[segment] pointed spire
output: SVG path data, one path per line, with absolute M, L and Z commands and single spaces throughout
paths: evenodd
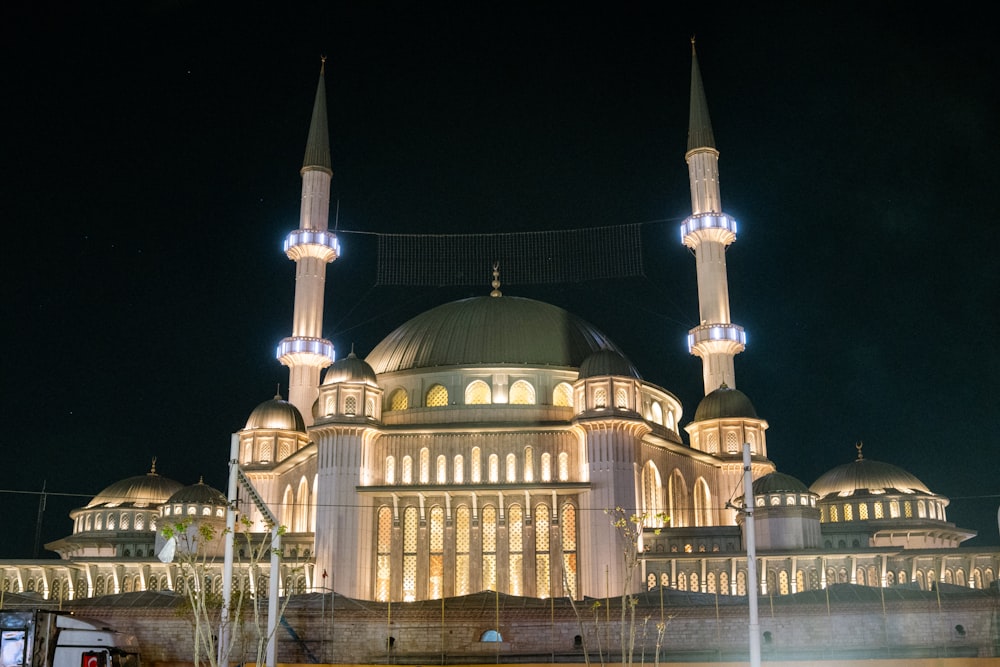
M 326 57 L 322 55 L 320 74 L 311 119 L 302 171 L 313 170 L 321 170 L 332 174 L 332 162 L 330 154 L 329 137 L 326 104 L 325 79 L 325 65 Z
M 715 142 L 709 114 L 707 101 L 698 64 L 695 46 L 695 38 L 691 37 L 692 53 L 692 66 L 688 139 L 687 152 L 700 148 L 715 148 Z

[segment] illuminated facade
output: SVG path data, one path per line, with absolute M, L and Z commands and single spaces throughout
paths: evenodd
M 460 596 L 487 590 L 532 597 L 600 597 L 622 591 L 622 541 L 605 511 L 620 507 L 644 517 L 642 572 L 635 587 L 665 585 L 688 591 L 740 596 L 748 591 L 741 516 L 726 502 L 742 494 L 742 445 L 751 445 L 761 590 L 786 595 L 843 582 L 880 586 L 941 581 L 983 589 L 995 580 L 1000 564 L 996 551 L 957 549 L 972 533 L 946 521 L 946 501 L 904 470 L 862 456 L 825 474 L 810 487 L 777 471 L 767 452 L 767 423 L 736 385 L 733 360 L 747 344 L 744 330 L 730 320 L 725 250 L 736 238 L 736 221 L 722 211 L 716 150 L 698 65 L 693 61 L 688 161 L 693 213 L 680 227 L 681 242 L 694 251 L 701 322 L 689 332 L 690 351 L 702 359 L 705 395 L 686 424 L 680 401 L 669 391 L 646 381 L 618 347 L 594 326 L 551 304 L 502 294 L 496 274 L 491 293 L 435 307 L 394 329 L 363 359 L 352 353 L 334 362 L 332 345 L 322 335 L 325 266 L 340 254 L 337 239 L 327 228 L 332 167 L 321 73 L 302 173 L 301 225 L 288 236 L 284 251 L 297 265 L 292 336 L 279 343 L 278 358 L 290 368 L 289 401 L 277 396 L 256 406 L 237 438 L 240 468 L 285 527 L 286 571 L 280 572 L 282 591 L 334 590 L 352 598 L 394 602 Z M 206 499 L 198 506 L 172 497 L 183 485 L 148 475 L 114 484 L 74 515 L 73 535 L 49 545 L 63 560 L 0 564 L 4 591 L 34 590 L 60 598 L 179 586 L 177 565 L 157 560 L 156 524 L 180 511 L 218 520 L 223 501 Z M 239 507 L 263 531 L 264 519 L 247 499 Z

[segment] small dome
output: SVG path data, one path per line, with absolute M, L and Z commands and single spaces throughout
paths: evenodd
M 146 507 L 157 506 L 167 501 L 172 495 L 183 487 L 182 483 L 161 476 L 155 473 L 155 459 L 150 472 L 144 475 L 135 476 L 113 483 L 98 494 L 88 503 L 87 508 L 103 507 Z
M 851 462 L 834 468 L 824 474 L 811 485 L 810 490 L 822 498 L 833 495 L 842 496 L 895 493 L 916 493 L 934 495 L 920 480 L 910 473 L 894 465 L 861 457 L 860 448 L 858 458 Z
M 579 374 L 579 379 L 602 376 L 623 376 L 641 379 L 640 373 L 630 361 L 621 353 L 615 350 L 601 349 L 589 355 L 580 365 Z
M 167 503 L 186 503 L 206 505 L 227 505 L 227 497 L 220 491 L 200 481 L 196 484 L 184 487 L 176 492 L 168 499 Z
M 246 423 L 245 429 L 275 429 L 295 431 L 304 433 L 306 429 L 304 420 L 300 412 L 295 406 L 276 395 L 273 399 L 261 403 L 252 411 Z
M 324 385 L 346 382 L 355 383 L 364 383 L 373 387 L 377 386 L 376 374 L 372 367 L 365 361 L 357 357 L 352 350 L 348 356 L 333 363 L 326 371 L 323 381 Z
M 756 411 L 749 398 L 742 392 L 723 383 L 719 388 L 705 396 L 698 405 L 694 418 L 695 422 L 713 419 L 728 418 L 744 418 L 759 419 Z
M 809 493 L 809 489 L 804 483 L 793 476 L 778 472 L 773 472 L 759 478 L 753 482 L 752 487 L 754 495 L 762 495 L 778 493 Z

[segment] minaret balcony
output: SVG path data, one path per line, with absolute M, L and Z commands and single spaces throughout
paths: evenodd
M 683 245 L 694 249 L 702 240 L 713 240 L 728 245 L 735 241 L 737 233 L 737 223 L 735 219 L 725 213 L 703 213 L 690 216 L 683 222 L 680 228 L 680 234 Z
M 284 242 L 283 247 L 285 253 L 291 260 L 296 261 L 305 257 L 314 257 L 328 263 L 337 259 L 340 254 L 340 248 L 336 235 L 326 230 L 299 229 L 290 233 Z
M 741 326 L 730 323 L 724 324 L 704 324 L 690 330 L 688 336 L 688 351 L 695 355 L 697 349 L 726 348 L 732 348 L 736 353 L 746 348 L 746 333 Z
M 320 365 L 325 367 L 335 360 L 333 344 L 329 340 L 309 337 L 289 337 L 282 340 L 277 347 L 276 358 L 284 365 Z

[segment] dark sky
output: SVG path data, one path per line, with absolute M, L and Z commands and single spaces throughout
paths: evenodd
M 711 3 L 679 10 L 676 3 L 625 3 L 584 10 L 582 3 L 303 2 L 264 12 L 247 3 L 159 2 L 104 12 L 94 6 L 2 10 L 3 172 L 3 447 L 0 558 L 32 556 L 40 488 L 50 491 L 41 542 L 70 533 L 67 513 L 116 480 L 145 473 L 156 456 L 158 472 L 179 481 L 224 487 L 230 434 L 288 378 L 272 350 L 290 331 L 295 266 L 281 252 L 282 239 L 297 226 L 302 156 L 321 53 L 326 55 L 337 224 L 349 232 L 450 234 L 572 229 L 643 223 L 644 277 L 544 287 L 504 284 L 505 294 L 542 298 L 581 315 L 615 340 L 648 379 L 676 393 L 689 421 L 702 395 L 700 361 L 686 353 L 685 333 L 698 319 L 694 260 L 678 240 L 678 224 L 691 210 L 685 162 L 691 35 L 695 35 L 720 158 L 724 210 L 740 221 L 740 237 L 727 254 L 733 319 L 748 330 L 750 345 L 736 360 L 736 381 L 769 424 L 768 453 L 779 469 L 810 484 L 827 469 L 852 460 L 861 439 L 866 457 L 899 465 L 951 500 L 948 519 L 981 532 L 971 544 L 997 544 L 997 442 L 1000 412 L 991 382 L 1000 372 L 996 196 L 1000 191 L 1000 118 L 994 26 L 970 3 L 920 13 L 912 3 Z M 457 288 L 376 286 L 374 235 L 342 232 L 343 255 L 328 271 L 326 334 L 344 355 L 352 345 L 361 356 L 407 318 L 447 300 L 488 293 L 488 266 L 481 286 Z

